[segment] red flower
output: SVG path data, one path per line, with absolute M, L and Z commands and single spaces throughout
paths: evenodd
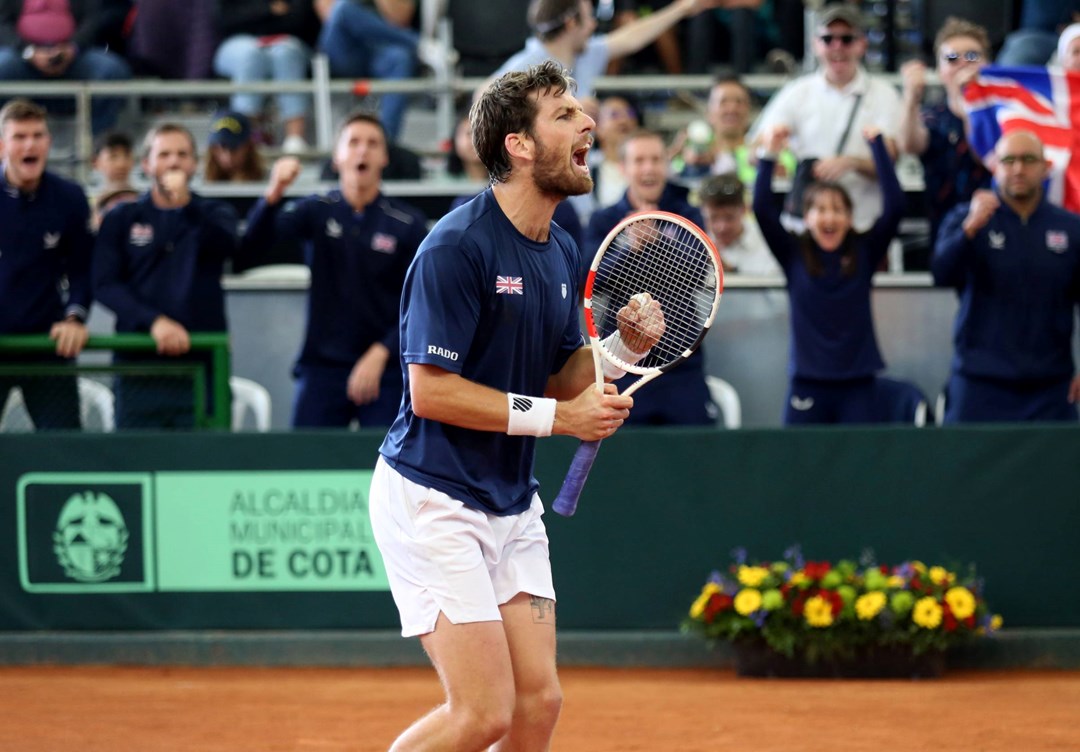
M 802 616 L 804 611 L 805 602 L 809 599 L 810 595 L 808 591 L 800 591 L 796 597 L 792 604 L 792 613 L 796 616 Z
M 831 590 L 821 590 L 818 594 L 830 603 L 831 611 L 834 616 L 838 615 L 842 609 L 843 605 L 843 601 L 838 592 Z
M 887 575 L 891 572 L 889 572 L 889 567 L 886 565 L 880 565 L 879 567 L 879 571 L 883 574 Z
M 819 580 L 827 574 L 831 569 L 831 564 L 828 562 L 819 562 L 807 561 L 804 567 L 804 573 L 809 579 Z
M 946 632 L 952 632 L 956 630 L 959 623 L 953 614 L 949 605 L 946 601 L 941 603 L 943 614 L 943 627 Z
M 733 600 L 731 596 L 720 593 L 714 593 L 706 604 L 703 614 L 704 619 L 707 623 L 711 623 L 717 615 L 731 606 Z
M 975 625 L 975 618 L 973 614 L 963 620 L 964 625 L 969 629 L 973 629 Z

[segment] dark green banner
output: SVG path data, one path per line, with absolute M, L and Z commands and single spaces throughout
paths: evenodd
M 1074 543 L 1080 524 L 1080 464 L 1075 460 L 1080 428 L 1070 426 L 945 429 L 821 429 L 718 432 L 690 430 L 625 431 L 605 443 L 574 519 L 547 514 L 562 627 L 581 629 L 673 629 L 712 569 L 728 565 L 732 548 L 745 547 L 753 557 L 774 558 L 796 542 L 811 559 L 857 558 L 868 549 L 884 564 L 915 558 L 956 568 L 974 562 L 985 579 L 987 599 L 1011 626 L 1080 627 L 1080 548 Z M 250 434 L 42 435 L 0 436 L 0 629 L 226 629 L 395 628 L 396 614 L 367 521 L 367 491 L 381 433 Z M 536 469 L 546 501 L 553 498 L 577 443 L 567 438 L 541 440 Z

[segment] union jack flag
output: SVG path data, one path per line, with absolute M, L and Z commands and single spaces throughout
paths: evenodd
M 496 276 L 496 294 L 514 294 L 523 295 L 523 282 L 522 277 Z
M 991 168 L 994 145 L 1002 134 L 1017 130 L 1027 130 L 1036 134 L 1044 144 L 1046 156 L 1052 163 L 1047 195 L 1050 201 L 1075 212 L 1080 212 L 1080 155 L 1072 156 L 1080 150 L 1080 72 L 1032 67 L 1004 67 L 990 66 L 981 70 L 979 76 L 963 90 L 970 123 L 970 144 Z

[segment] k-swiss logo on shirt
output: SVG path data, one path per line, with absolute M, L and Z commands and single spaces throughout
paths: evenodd
M 495 285 L 497 294 L 523 295 L 523 277 L 497 276 Z
M 394 236 L 384 233 L 377 232 L 373 234 L 372 238 L 371 249 L 377 252 L 388 254 L 393 254 L 396 250 L 398 239 Z
M 996 232 L 992 230 L 988 232 L 989 244 L 992 249 L 1003 249 L 1005 246 L 1005 232 Z
M 1056 253 L 1063 253 L 1068 249 L 1069 241 L 1067 231 L 1060 231 L 1048 230 L 1046 233 L 1046 245 L 1048 249 Z
M 55 249 L 58 245 L 61 238 L 61 232 L 46 232 L 43 237 L 44 249 Z
M 329 218 L 326 224 L 326 235 L 331 238 L 340 238 L 342 235 L 342 227 L 334 218 Z
M 135 223 L 131 226 L 129 240 L 132 245 L 140 247 L 148 246 L 153 242 L 154 236 L 154 229 L 152 225 L 148 224 Z

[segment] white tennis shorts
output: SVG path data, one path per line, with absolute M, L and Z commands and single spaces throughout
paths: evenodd
M 518 515 L 498 516 L 475 510 L 439 491 L 415 483 L 403 477 L 380 457 L 373 475 L 369 503 L 372 528 L 385 565 L 392 594 L 399 611 L 404 638 L 433 632 L 440 611 L 454 624 L 501 620 L 499 607 L 521 592 L 554 600 L 548 540 L 542 517 L 543 509 L 539 496 L 534 494 L 530 508 Z

